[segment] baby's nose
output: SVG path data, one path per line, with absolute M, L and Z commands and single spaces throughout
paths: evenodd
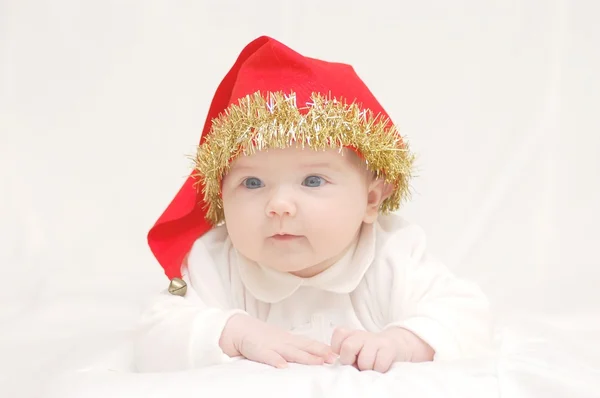
M 271 217 L 276 216 L 290 216 L 292 217 L 296 215 L 296 204 L 292 195 L 291 192 L 286 192 L 283 190 L 279 190 L 269 201 L 267 205 L 266 212 L 267 216 Z

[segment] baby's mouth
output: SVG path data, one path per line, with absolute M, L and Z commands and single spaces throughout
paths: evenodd
M 301 238 L 301 236 L 289 234 L 277 234 L 272 236 L 271 235 L 271 239 L 278 241 L 290 241 L 295 240 Z

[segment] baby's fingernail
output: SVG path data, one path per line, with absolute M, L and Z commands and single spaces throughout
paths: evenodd
M 288 368 L 287 367 L 287 363 L 279 363 L 278 365 L 277 363 L 277 368 L 282 369 Z
M 328 355 L 327 360 L 328 363 L 333 363 L 337 360 L 338 356 L 332 353 Z

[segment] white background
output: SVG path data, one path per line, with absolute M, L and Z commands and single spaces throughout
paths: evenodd
M 182 184 L 192 164 L 186 157 L 194 152 L 214 90 L 245 44 L 267 33 L 305 55 L 353 64 L 418 153 L 418 177 L 413 181 L 414 198 L 400 213 L 427 229 L 431 250 L 460 275 L 478 280 L 499 313 L 600 313 L 600 159 L 600 79 L 599 2 L 591 1 L 502 0 L 408 1 L 307 0 L 303 1 L 44 1 L 2 0 L 0 10 L 0 329 L 33 314 L 31 324 L 23 324 L 34 340 L 48 325 L 69 322 L 77 329 L 109 322 L 93 315 L 97 301 L 116 303 L 133 322 L 140 302 L 168 283 L 146 245 L 146 233 Z M 84 322 L 72 321 L 75 311 L 88 312 Z

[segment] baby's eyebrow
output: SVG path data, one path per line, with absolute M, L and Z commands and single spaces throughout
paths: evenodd
M 300 164 L 298 167 L 303 170 L 320 169 L 326 169 L 336 171 L 342 171 L 344 167 L 334 162 L 329 162 L 326 161 L 322 162 L 308 162 Z M 228 174 L 237 173 L 246 173 L 250 171 L 255 171 L 260 168 L 260 166 L 237 164 L 228 171 Z
M 336 166 L 329 162 L 320 162 L 316 163 L 307 163 L 302 165 L 301 167 L 304 168 L 323 168 L 338 169 L 340 168 Z
M 313 163 L 308 163 L 301 165 L 302 170 L 308 171 L 309 173 L 311 169 L 322 170 L 326 170 L 330 172 L 337 173 L 344 173 L 348 171 L 348 170 L 344 164 L 336 162 L 317 162 Z

